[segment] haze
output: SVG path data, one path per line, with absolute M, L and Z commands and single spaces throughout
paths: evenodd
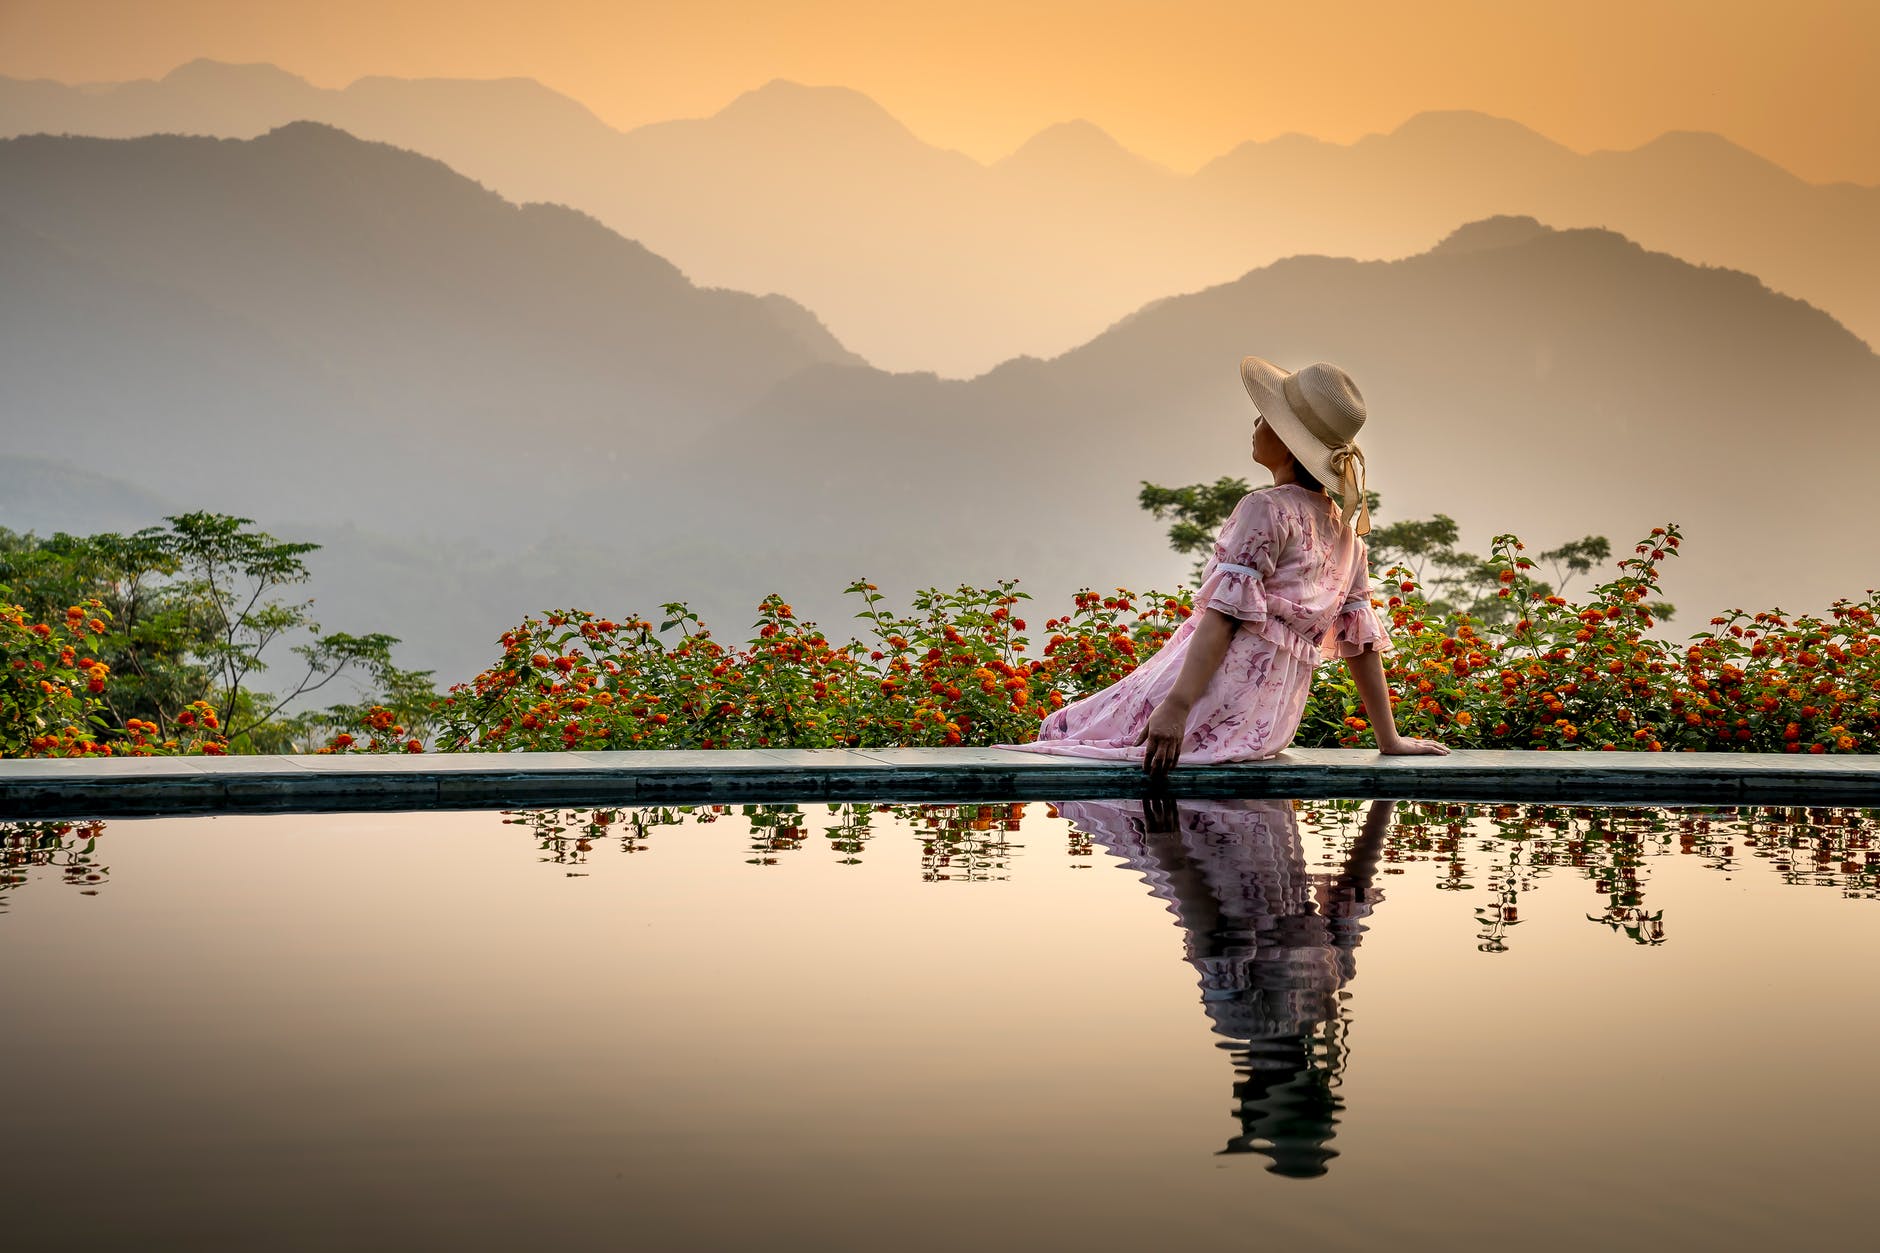
M 1464 107 L 1515 119 L 1579 151 L 1634 147 L 1668 130 L 1714 130 L 1813 182 L 1880 182 L 1880 7 L 1863 0 L 1585 0 L 1572 4 L 1510 4 L 1502 0 L 1349 0 L 1307 5 L 1215 0 L 1161 6 L 1098 0 L 1044 0 L 1018 5 L 976 0 L 883 5 L 871 0 L 645 2 L 470 0 L 277 0 L 8 0 L 0 6 L 0 75 L 78 82 L 156 77 L 195 57 L 275 63 L 331 88 L 363 76 L 531 77 L 580 100 L 616 128 L 712 112 L 737 94 L 776 77 L 851 87 L 872 97 L 927 141 L 991 162 L 1049 124 L 1086 117 L 1147 158 L 1187 172 L 1245 140 L 1298 132 L 1341 143 L 1393 128 L 1418 111 Z
M 1084 6 L 1078 22 L 893 7 L 894 18 L 807 7 L 788 28 L 759 10 L 580 7 L 408 6 L 369 24 L 360 9 L 9 4 L 0 15 L 0 525 L 23 531 L 129 529 L 189 508 L 242 513 L 280 536 L 319 542 L 314 582 L 328 629 L 392 632 L 446 683 L 475 673 L 505 626 L 557 604 L 628 616 L 682 598 L 732 634 L 770 591 L 841 633 L 854 611 L 839 589 L 862 576 L 903 600 L 915 587 L 1018 578 L 1054 610 L 1078 587 L 1174 585 L 1189 567 L 1135 502 L 1139 486 L 1245 474 L 1250 408 L 1232 367 L 1243 353 L 1349 367 L 1373 407 L 1364 440 L 1388 521 L 1450 513 L 1476 551 L 1503 530 L 1545 547 L 1595 531 L 1621 545 L 1670 520 L 1690 541 L 1664 583 L 1679 637 L 1727 607 L 1820 611 L 1875 584 L 1865 493 L 1880 437 L 1880 187 L 1808 179 L 1859 175 L 1873 141 L 1871 20 L 1844 6 L 1760 26 L 1743 6 L 1660 6 L 1622 24 L 1587 6 L 1574 29 L 1452 4 L 1416 33 L 1348 3 L 1312 29 L 1191 5 L 1145 29 L 1133 10 Z M 1833 457 L 1807 468 L 1804 508 L 1763 460 L 1771 421 L 1800 422 Z

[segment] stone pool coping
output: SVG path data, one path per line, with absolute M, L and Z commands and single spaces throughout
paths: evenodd
M 1361 749 L 1295 749 L 1264 761 L 1175 768 L 1164 787 L 1151 789 L 1138 766 L 989 748 L 743 750 L 0 760 L 0 819 L 219 813 L 601 806 L 703 802 L 1070 800 L 1162 794 L 1189 797 L 1272 796 L 1700 805 L 1765 804 L 1880 806 L 1880 755 L 1544 752 L 1459 750 L 1443 757 L 1390 757 Z

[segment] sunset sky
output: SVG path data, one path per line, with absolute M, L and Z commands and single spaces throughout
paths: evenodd
M 1633 147 L 1669 129 L 1714 130 L 1811 180 L 1880 183 L 1880 4 L 1869 0 L 1584 0 L 1549 4 L 1496 0 L 1319 0 L 1315 3 L 949 0 L 945 3 L 549 0 L 0 0 L 0 74 L 84 82 L 159 76 L 194 57 L 271 62 L 331 88 L 363 75 L 535 78 L 582 101 L 616 127 L 707 113 L 774 77 L 853 87 L 875 98 L 924 139 L 990 161 L 1049 123 L 1085 116 L 1142 154 L 1186 171 L 1242 141 L 1297 131 L 1340 142 L 1393 127 L 1421 109 L 1471 108 L 1515 119 L 1578 150 Z

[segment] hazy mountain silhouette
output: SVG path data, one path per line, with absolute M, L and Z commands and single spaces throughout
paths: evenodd
M 514 200 L 569 203 L 667 258 L 700 283 L 787 294 L 817 311 L 842 341 L 881 367 L 971 375 L 1015 354 L 1052 355 L 1089 338 L 1127 311 L 1170 292 L 1206 287 L 1282 256 L 1306 253 L 1385 259 L 1416 253 L 1457 223 L 1494 214 L 1528 214 L 1561 227 L 1598 226 L 1696 262 L 1741 268 L 1828 311 L 1871 342 L 1880 341 L 1880 188 L 1810 184 L 1713 134 L 1671 133 L 1631 151 L 1578 154 L 1514 122 L 1464 110 L 1418 114 L 1391 132 L 1340 145 L 1296 135 L 1243 144 L 1185 177 L 1133 155 L 1087 120 L 1053 125 L 990 167 L 923 142 L 864 94 L 776 81 L 739 97 L 713 116 L 614 131 L 573 100 L 527 80 L 363 79 L 342 90 L 319 89 L 275 68 L 196 61 L 157 81 L 87 87 L 0 79 L 0 134 L 43 131 L 122 135 L 170 130 L 247 137 L 304 117 L 431 154 Z
M 1690 617 L 1732 604 L 1812 608 L 1876 582 L 1863 528 L 1865 476 L 1880 454 L 1880 358 L 1827 315 L 1737 272 L 1692 265 L 1611 234 L 1500 217 L 1466 225 L 1421 254 L 1392 263 L 1300 255 L 1212 288 L 1150 303 L 1081 347 L 1053 359 L 1017 358 L 970 382 L 859 366 L 806 311 L 782 299 L 696 289 L 663 260 L 569 209 L 512 205 L 429 159 L 303 123 L 254 140 L 29 138 L 0 142 L 0 412 L 8 455 L 73 462 L 185 507 L 247 513 L 278 534 L 329 542 L 316 567 L 323 612 L 337 627 L 385 629 L 417 642 L 410 659 L 457 677 L 488 656 L 495 634 L 528 611 L 569 603 L 620 613 L 687 598 L 727 633 L 741 631 L 762 594 L 781 590 L 807 615 L 846 630 L 842 585 L 868 575 L 888 591 L 1014 576 L 1055 603 L 1080 586 L 1177 584 L 1188 569 L 1134 502 L 1139 484 L 1262 475 L 1246 458 L 1253 415 L 1235 368 L 1250 350 L 1292 367 L 1325 358 L 1352 370 L 1375 415 L 1363 438 L 1389 519 L 1452 513 L 1478 548 L 1494 529 L 1516 529 L 1540 546 L 1599 530 L 1621 543 L 1666 518 L 1685 523 L 1691 540 L 1665 589 Z M 32 523 L 86 529 L 95 488 L 75 488 L 70 519 Z
M 985 580 L 1016 573 L 1054 593 L 1077 587 L 1176 581 L 1176 564 L 1133 499 L 1140 481 L 1191 482 L 1236 472 L 1265 481 L 1247 456 L 1253 413 L 1236 374 L 1239 356 L 1252 351 L 1292 368 L 1332 359 L 1356 377 L 1375 417 L 1362 438 L 1389 520 L 1449 512 L 1483 551 L 1493 530 L 1515 530 L 1539 548 L 1597 530 L 1622 546 L 1669 519 L 1687 528 L 1685 555 L 1667 568 L 1666 591 L 1690 621 L 1731 605 L 1824 609 L 1831 598 L 1880 584 L 1867 527 L 1866 485 L 1880 453 L 1880 357 L 1826 315 L 1739 272 L 1694 266 L 1602 230 L 1552 230 L 1528 218 L 1469 223 L 1423 254 L 1391 263 L 1311 256 L 1288 258 L 1214 288 L 1153 303 L 1082 347 L 1049 361 L 1018 359 L 968 383 L 863 370 L 811 369 L 783 382 L 759 407 L 736 466 L 699 459 L 677 477 L 714 475 L 733 523 L 757 482 L 787 482 L 804 553 L 779 568 L 820 570 L 797 584 L 820 588 L 858 572 Z
M 60 460 L 0 455 L 0 525 L 15 531 L 50 535 L 59 530 L 76 533 L 111 531 L 128 532 L 159 523 L 163 517 L 186 511 L 191 507 L 135 485 Z
M 649 459 L 704 438 L 780 379 L 813 362 L 856 362 L 809 313 L 786 299 L 696 288 L 669 263 L 566 207 L 511 204 L 432 160 L 316 124 L 296 123 L 249 142 L 163 136 L 133 140 L 32 137 L 0 142 L 0 397 L 13 454 L 70 456 L 82 432 L 85 464 L 218 507 L 320 518 L 341 501 L 387 524 L 502 527 L 505 512 L 529 515 L 535 493 L 598 483 L 630 491 L 657 472 Z M 352 498 L 339 485 L 371 481 L 379 494 Z M 422 478 L 431 500 L 403 485 Z M 456 499 L 436 493 L 457 478 Z

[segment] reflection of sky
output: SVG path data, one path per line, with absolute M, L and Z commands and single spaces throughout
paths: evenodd
M 753 868 L 749 825 L 733 816 L 650 831 L 631 858 L 600 842 L 583 864 L 546 863 L 532 835 L 484 813 L 117 821 L 100 842 L 111 872 L 97 896 L 29 880 L 0 919 L 10 1109 L 0 1199 L 23 1246 L 55 1224 L 65 1244 L 149 1242 L 159 1232 L 205 1233 L 198 1247 L 395 1242 L 460 1246 L 877 1248 L 1058 1247 L 1137 1249 L 1179 1240 L 1311 1239 L 1316 1247 L 1452 1248 L 1458 1227 L 1488 1224 L 1538 1249 L 1695 1240 L 1720 1248 L 1842 1243 L 1865 1231 L 1867 1148 L 1880 1101 L 1866 1077 L 1880 1005 L 1868 968 L 1880 928 L 1874 902 L 1793 886 L 1747 857 L 1726 872 L 1677 854 L 1648 861 L 1647 900 L 1672 920 L 1663 946 L 1637 945 L 1588 920 L 1606 901 L 1578 866 L 1542 866 L 1506 953 L 1481 953 L 1478 909 L 1506 852 L 1483 820 L 1465 826 L 1466 890 L 1446 890 L 1446 861 L 1381 863 L 1389 900 L 1364 921 L 1362 976 L 1343 987 L 1342 1081 L 1332 1169 L 1304 1185 L 1260 1170 L 1271 1159 L 1215 1157 L 1238 1112 L 1185 946 L 1137 873 L 1105 853 L 1066 857 L 1070 825 L 1029 806 L 999 882 L 925 880 L 922 840 L 886 814 L 855 863 L 830 845 L 813 805 L 802 847 Z M 1356 815 L 1338 837 L 1301 823 L 1303 864 L 1328 877 L 1356 837 Z M 1767 1083 L 1772 1024 L 1808 1057 L 1809 1084 Z M 1744 1186 L 1746 1128 L 1754 1128 L 1754 1186 Z

